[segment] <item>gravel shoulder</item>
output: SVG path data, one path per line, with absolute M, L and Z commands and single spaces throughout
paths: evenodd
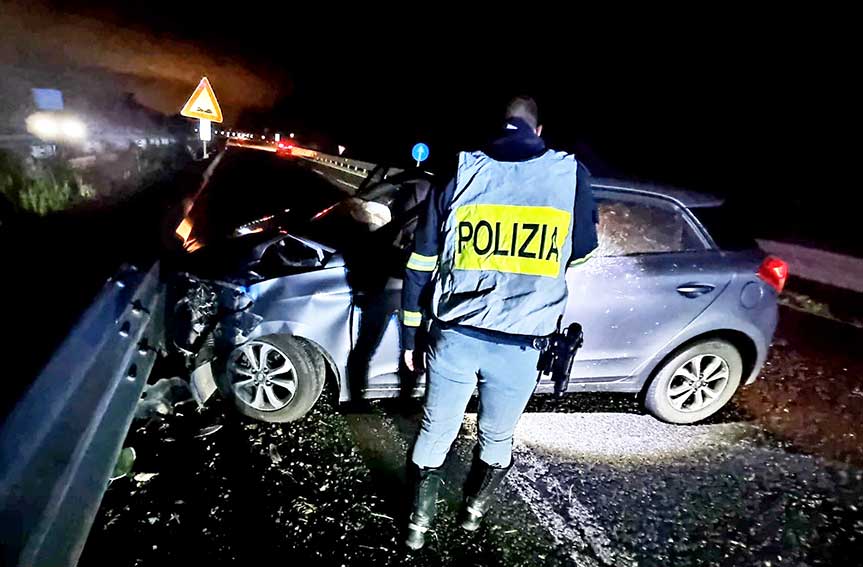
M 789 448 L 863 466 L 863 349 L 863 329 L 783 308 L 778 331 L 766 365 L 758 381 L 742 389 L 735 399 L 736 405 L 760 427 L 789 444 Z

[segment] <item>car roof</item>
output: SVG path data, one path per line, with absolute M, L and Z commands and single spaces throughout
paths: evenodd
M 606 178 L 592 178 L 591 182 L 592 188 L 601 189 L 627 191 L 658 196 L 672 199 L 688 208 L 717 207 L 724 202 L 723 198 L 715 195 L 650 183 L 628 181 Z

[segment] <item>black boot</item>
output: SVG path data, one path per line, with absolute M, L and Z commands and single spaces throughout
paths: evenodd
M 512 460 L 508 467 L 494 467 L 486 463 L 479 458 L 478 451 L 474 451 L 474 456 L 472 466 L 467 478 L 464 489 L 465 499 L 462 515 L 461 527 L 468 531 L 474 531 L 478 529 L 482 519 L 492 505 L 494 492 L 512 466 Z
M 423 468 L 410 463 L 413 480 L 414 492 L 412 510 L 409 520 L 405 543 L 410 549 L 417 550 L 422 548 L 425 542 L 425 534 L 430 527 L 435 515 L 439 489 L 442 482 L 443 467 L 433 468 Z

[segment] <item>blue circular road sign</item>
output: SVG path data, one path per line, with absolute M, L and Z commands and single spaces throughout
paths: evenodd
M 429 150 L 428 146 L 424 143 L 418 143 L 413 146 L 412 153 L 412 157 L 418 162 L 424 161 L 428 158 L 429 154 Z

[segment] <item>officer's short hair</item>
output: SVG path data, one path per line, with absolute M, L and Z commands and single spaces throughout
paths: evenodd
M 505 118 L 520 118 L 529 124 L 531 128 L 536 129 L 539 123 L 538 107 L 534 99 L 528 96 L 516 96 L 509 102 L 507 106 Z

